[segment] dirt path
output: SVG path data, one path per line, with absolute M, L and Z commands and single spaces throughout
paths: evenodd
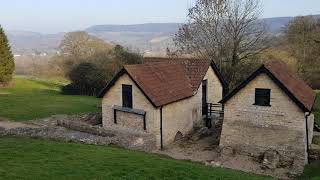
M 11 122 L 4 119 L 1 119 L 0 117 L 0 128 L 3 128 L 7 130 L 7 129 L 11 129 L 23 127 L 37 127 L 37 126 L 29 124 L 18 122 Z
M 190 160 L 198 162 L 204 162 L 211 161 L 217 158 L 218 154 L 216 150 L 215 145 L 212 145 L 212 137 L 208 137 L 197 141 L 198 142 L 191 142 L 191 141 L 183 143 L 175 143 L 167 146 L 163 151 L 157 150 L 154 151 L 154 153 L 163 154 L 171 157 L 175 159 L 188 160 Z

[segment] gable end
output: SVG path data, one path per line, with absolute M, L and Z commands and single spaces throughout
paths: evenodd
M 131 76 L 125 69 L 124 66 L 113 78 L 106 86 L 102 89 L 97 97 L 98 98 L 103 98 L 103 97 L 110 89 L 110 88 L 114 86 L 117 81 L 122 75 L 127 74 L 129 77 L 139 89 L 148 100 L 154 107 L 157 107 L 153 102 L 146 94 L 139 85 Z
M 225 95 L 228 91 L 228 84 L 225 80 L 223 76 L 216 65 L 212 60 L 210 64 L 210 65 L 215 73 L 219 80 L 222 85 L 223 89 L 223 95 Z
M 276 78 L 263 64 L 261 67 L 252 74 L 244 81 L 232 91 L 222 99 L 219 103 L 225 104 L 223 103 L 225 103 L 241 90 L 243 88 L 259 75 L 263 73 L 267 74 L 272 80 L 274 82 L 288 95 L 290 99 L 294 101 L 297 106 L 304 112 L 309 112 L 313 110 L 311 109 L 309 109 L 301 102 L 287 89 L 285 85 Z

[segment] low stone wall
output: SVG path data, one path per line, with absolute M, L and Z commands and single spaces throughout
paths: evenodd
M 121 147 L 135 150 L 139 150 L 149 152 L 156 148 L 156 138 L 151 134 L 145 133 L 131 132 L 124 129 L 113 129 L 105 128 L 98 126 L 92 126 L 80 121 L 69 120 L 66 118 L 62 118 L 55 121 L 58 126 L 44 126 L 46 125 L 35 127 L 24 127 L 14 128 L 8 129 L 0 128 L 0 136 L 14 136 L 31 137 L 35 137 L 51 139 L 64 141 L 69 142 L 78 142 L 86 144 L 103 145 L 113 145 Z
M 156 148 L 156 137 L 150 133 L 146 133 L 137 131 L 131 131 L 127 129 L 123 128 L 109 128 L 97 126 L 91 126 L 87 124 L 80 121 L 75 121 L 63 119 L 57 121 L 57 125 L 60 126 L 73 130 L 91 134 L 104 137 L 111 137 L 116 140 L 110 143 L 121 147 L 132 149 L 135 149 L 147 151 L 150 151 Z
M 289 149 L 282 150 L 273 148 L 266 149 L 265 147 L 259 147 L 255 145 L 249 145 L 247 144 L 243 145 L 237 144 L 239 145 L 221 147 L 223 156 L 232 157 L 237 155 L 251 157 L 253 161 L 254 161 L 260 164 L 261 172 L 276 177 L 296 177 L 300 175 L 303 171 L 304 167 L 303 165 L 305 161 L 304 155 L 304 151 L 298 151 L 294 149 L 289 150 Z
M 116 136 L 115 134 L 107 131 L 103 129 L 98 126 L 92 126 L 80 121 L 67 120 L 63 119 L 58 119 L 57 121 L 57 125 L 63 127 L 77 131 L 83 132 L 87 133 L 104 137 L 112 137 Z

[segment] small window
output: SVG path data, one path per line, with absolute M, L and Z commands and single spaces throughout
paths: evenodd
M 270 106 L 270 98 L 271 90 L 269 89 L 264 89 L 256 88 L 255 91 L 255 101 L 254 105 L 263 106 Z
M 132 86 L 130 85 L 122 85 L 122 99 L 123 107 L 131 108 L 133 107 L 132 104 Z

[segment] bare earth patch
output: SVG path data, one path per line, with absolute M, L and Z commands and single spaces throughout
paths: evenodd
M 0 117 L 0 128 L 3 128 L 7 130 L 10 129 L 20 128 L 31 127 L 31 128 L 34 127 L 38 127 L 35 125 L 29 124 L 18 122 L 11 122 L 5 119 Z
M 269 169 L 263 168 L 261 160 L 248 156 L 238 154 L 231 151 L 221 149 L 217 144 L 218 143 L 214 135 L 195 140 L 192 140 L 192 134 L 191 138 L 187 138 L 181 141 L 179 141 L 165 147 L 163 150 L 164 151 L 158 150 L 153 151 L 153 153 L 162 154 L 171 157 L 175 159 L 186 160 L 203 163 L 208 166 L 221 167 L 240 170 L 246 172 L 254 173 L 264 175 L 268 175 L 279 178 L 284 179 L 290 178 L 288 177 L 289 170 L 284 168 Z
M 166 155 L 171 157 L 175 159 L 185 160 L 189 160 L 199 162 L 207 162 L 211 161 L 215 159 L 219 156 L 219 152 L 217 151 L 216 147 L 217 146 L 212 143 L 213 138 L 211 137 L 206 137 L 195 142 L 193 141 L 174 143 L 165 147 L 163 151 L 159 150 L 155 150 L 154 153 L 157 153 Z
M 0 97 L 3 96 L 8 96 L 12 94 L 8 92 L 7 92 L 0 92 Z

